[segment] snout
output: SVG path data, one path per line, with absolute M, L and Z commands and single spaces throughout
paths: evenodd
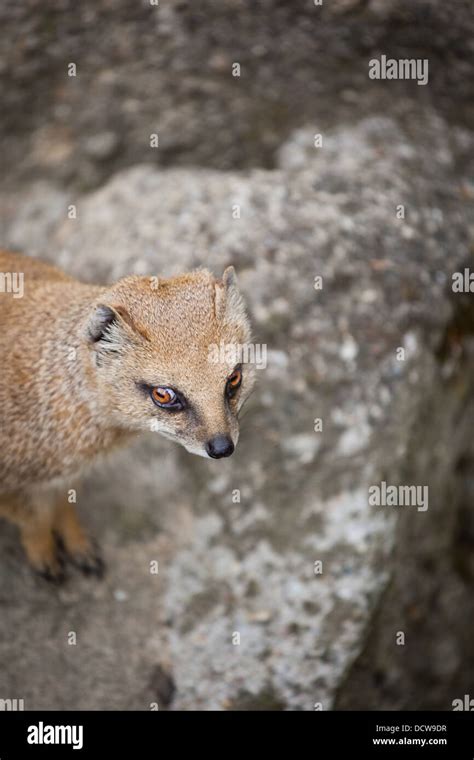
M 228 435 L 218 434 L 209 439 L 206 444 L 206 450 L 209 456 L 216 459 L 231 456 L 235 448 L 232 440 Z

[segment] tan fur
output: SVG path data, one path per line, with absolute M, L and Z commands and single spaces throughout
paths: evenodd
M 33 566 L 51 576 L 59 576 L 57 538 L 66 552 L 88 570 L 99 569 L 99 562 L 66 497 L 73 479 L 100 454 L 124 443 L 139 432 L 154 429 L 185 446 L 189 451 L 205 455 L 206 440 L 217 434 L 227 434 L 236 444 L 238 436 L 238 413 L 253 384 L 253 367 L 244 366 L 242 386 L 235 400 L 226 403 L 224 392 L 226 380 L 234 368 L 229 362 L 210 363 L 208 349 L 211 344 L 241 344 L 250 341 L 249 325 L 231 267 L 220 282 L 204 269 L 167 279 L 129 276 L 108 287 L 81 283 L 50 265 L 17 253 L 0 252 L 0 272 L 24 273 L 24 296 L 16 299 L 11 293 L 0 292 L 0 514 L 19 525 L 24 546 Z M 175 387 L 192 402 L 190 411 L 174 413 L 157 408 L 140 385 Z M 105 328 L 104 339 L 93 340 L 103 327 L 104 313 L 112 309 L 116 318 Z

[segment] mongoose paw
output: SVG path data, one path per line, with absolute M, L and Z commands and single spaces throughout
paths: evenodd
M 105 564 L 98 548 L 94 543 L 91 543 L 87 550 L 79 551 L 73 553 L 69 552 L 68 557 L 73 565 L 79 569 L 84 575 L 93 576 L 99 579 L 103 578 L 105 571 Z
M 81 571 L 84 575 L 93 576 L 99 579 L 103 577 L 105 570 L 105 565 L 103 561 L 97 544 L 86 535 L 82 529 L 77 519 L 72 519 L 73 513 L 67 513 L 68 517 L 68 521 L 63 521 L 61 525 L 57 526 L 55 533 L 56 537 L 56 541 L 60 554 L 66 562 L 72 565 Z
M 22 535 L 24 547 L 31 567 L 37 576 L 51 583 L 60 584 L 66 579 L 64 558 L 61 553 L 52 533 L 47 531 L 36 531 L 35 533 Z
M 33 565 L 33 570 L 37 576 L 50 583 L 57 585 L 61 585 L 66 579 L 65 567 L 62 558 L 58 556 L 47 563 L 44 563 L 40 565 Z

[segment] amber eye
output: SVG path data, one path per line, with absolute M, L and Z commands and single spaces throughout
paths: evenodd
M 231 398 L 236 392 L 240 386 L 242 381 L 242 372 L 239 366 L 238 368 L 237 366 L 228 378 L 226 385 L 226 392 L 228 397 Z
M 159 387 L 153 387 L 151 390 L 151 395 L 154 402 L 159 406 L 170 407 L 175 406 L 178 401 L 177 394 L 171 388 Z

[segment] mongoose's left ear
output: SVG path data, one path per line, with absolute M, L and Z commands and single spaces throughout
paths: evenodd
M 235 270 L 233 266 L 228 266 L 224 271 L 222 279 L 223 284 L 226 290 L 232 287 L 238 287 L 237 278 Z
M 215 311 L 218 319 L 224 321 L 235 321 L 239 319 L 245 319 L 245 307 L 238 288 L 237 277 L 233 266 L 228 266 L 224 271 L 221 282 L 217 282 L 215 288 Z

